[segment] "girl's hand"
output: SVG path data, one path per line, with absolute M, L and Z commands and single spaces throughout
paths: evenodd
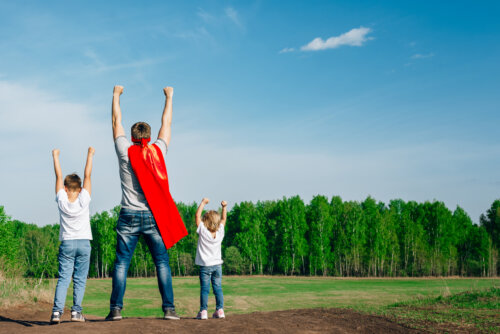
M 226 207 L 227 206 L 227 202 L 226 201 L 222 201 L 221 204 L 222 207 Z

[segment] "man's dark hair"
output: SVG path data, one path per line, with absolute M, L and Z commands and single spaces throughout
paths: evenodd
M 144 122 L 136 122 L 131 128 L 131 130 L 132 138 L 137 139 L 141 139 L 146 138 L 144 139 L 150 138 L 151 134 L 151 129 L 150 125 Z

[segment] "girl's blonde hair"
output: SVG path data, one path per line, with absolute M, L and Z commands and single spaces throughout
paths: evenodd
M 206 228 L 211 232 L 215 232 L 219 229 L 221 219 L 220 215 L 217 211 L 211 210 L 206 212 L 203 216 L 202 220 Z

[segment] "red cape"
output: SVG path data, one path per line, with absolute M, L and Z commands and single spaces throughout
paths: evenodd
M 184 224 L 169 190 L 168 176 L 163 155 L 158 146 L 154 144 L 150 145 L 133 145 L 129 147 L 128 154 L 132 168 L 139 182 L 156 222 L 167 250 L 188 234 Z

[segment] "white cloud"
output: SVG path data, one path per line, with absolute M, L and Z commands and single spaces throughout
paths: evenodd
M 344 45 L 353 46 L 361 46 L 367 41 L 374 38 L 366 36 L 372 31 L 370 28 L 361 27 L 352 29 L 346 33 L 336 36 L 328 38 L 326 41 L 319 37 L 314 39 L 306 45 L 302 46 L 301 49 L 303 51 L 314 51 L 337 48 Z
M 411 56 L 411 59 L 421 59 L 430 58 L 434 56 L 434 54 L 433 53 L 430 53 L 426 54 L 413 54 L 415 55 Z
M 115 63 L 111 64 L 107 63 L 92 50 L 88 49 L 83 54 L 92 62 L 89 64 L 87 64 L 78 69 L 68 71 L 67 73 L 79 73 L 83 71 L 88 74 L 89 73 L 95 74 L 109 71 L 113 71 L 132 68 L 138 68 L 138 69 L 149 66 L 156 65 L 163 62 L 167 59 L 166 57 L 153 59 L 154 58 L 146 58 L 123 63 Z
M 215 39 L 214 38 L 206 28 L 202 26 L 203 27 L 199 27 L 192 30 L 185 31 L 175 34 L 175 36 L 182 39 L 189 40 L 196 42 L 208 42 L 213 44 L 215 43 Z
M 197 13 L 196 13 L 198 17 L 200 17 L 204 22 L 209 23 L 213 22 L 215 19 L 215 17 L 214 16 L 203 9 L 202 8 L 198 8 Z
M 296 50 L 293 48 L 284 48 L 278 53 L 282 54 L 280 53 L 288 53 L 293 52 Z
M 225 13 L 228 18 L 235 24 L 240 27 L 243 27 L 243 25 L 239 17 L 239 15 L 237 11 L 233 8 L 232 7 L 228 7 L 226 8 L 225 9 Z

